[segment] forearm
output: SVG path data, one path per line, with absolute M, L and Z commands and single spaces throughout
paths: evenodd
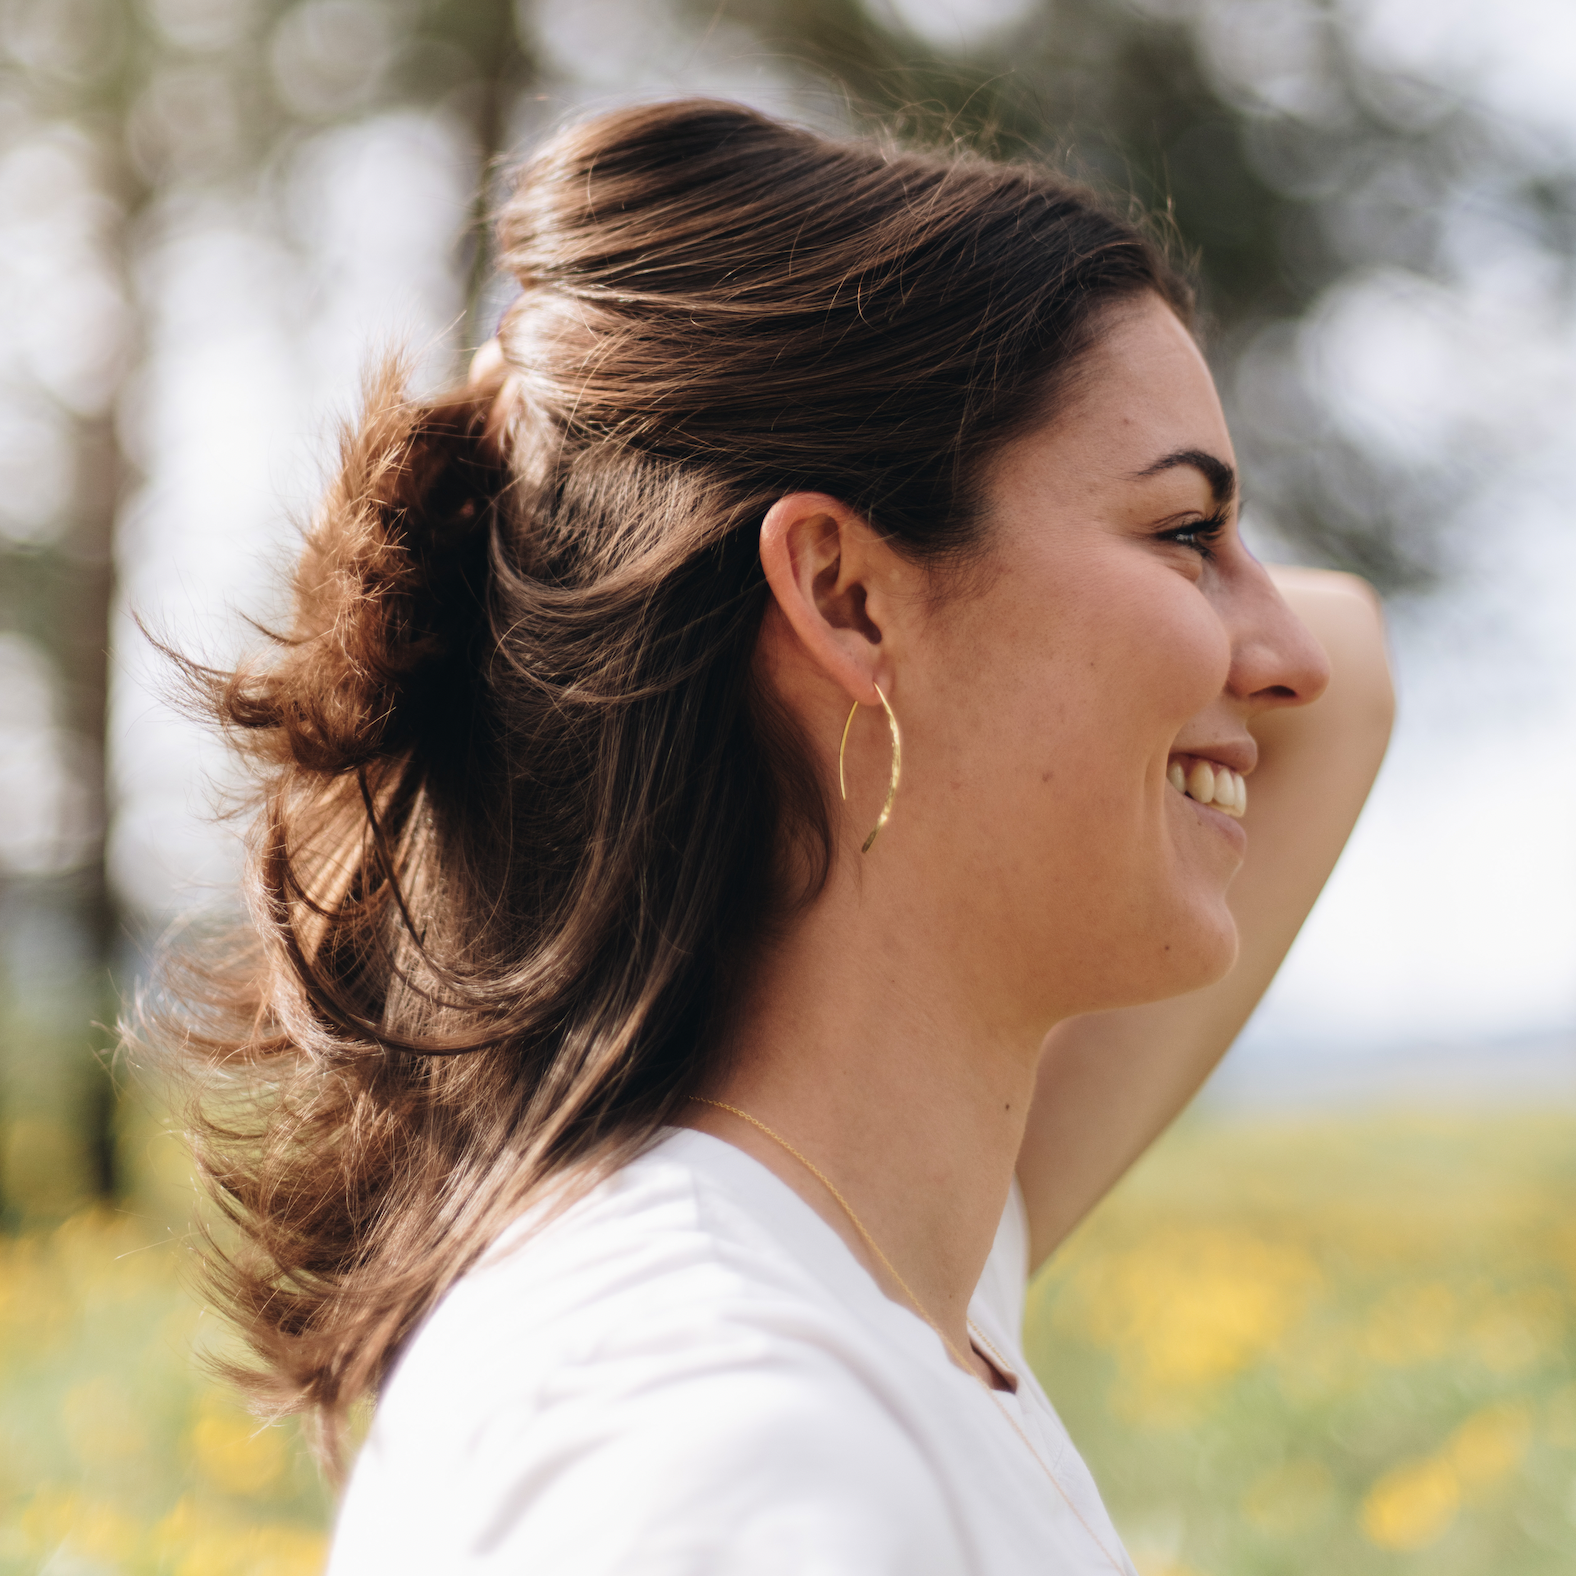
M 1276 972 L 1350 834 L 1384 753 L 1393 713 L 1393 699 L 1377 602 L 1364 584 L 1349 577 L 1293 569 L 1274 573 L 1283 594 L 1327 648 L 1333 671 L 1328 691 L 1311 707 L 1268 712 L 1252 727 L 1261 753 L 1249 785 L 1248 856 L 1229 893 L 1240 936 L 1239 956 L 1230 974 L 1213 986 L 1173 1000 L 1070 1020 L 1048 1037 L 1019 1171 L 1030 1211 L 1035 1262 L 1047 1255 L 1185 1106 L 1235 1039 Z

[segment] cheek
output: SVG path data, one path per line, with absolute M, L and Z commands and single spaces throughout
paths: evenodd
M 1032 813 L 1046 830 L 1044 812 L 1082 824 L 1132 816 L 1146 785 L 1163 773 L 1165 756 L 1181 728 L 1220 695 L 1228 677 L 1231 650 L 1225 630 L 1198 588 L 1171 570 L 1117 551 L 1055 566 L 1057 571 L 1014 575 L 1010 594 L 989 598 L 947 628 L 928 652 L 934 661 L 924 683 L 936 708 L 932 762 L 944 761 L 952 795 L 995 803 L 1003 812 Z
M 1221 695 L 1230 667 L 1230 639 L 1198 588 L 1171 571 L 1161 570 L 1138 580 L 1114 577 L 1058 610 L 1040 662 L 1022 676 L 1054 707 L 1062 754 L 1076 760 L 1081 772 L 1101 777 L 1109 789 L 1124 781 L 1130 788 L 1140 786 L 1142 767 L 1168 752 L 1178 730 Z
M 1217 974 L 1233 936 L 1220 914 L 1226 875 L 1179 844 L 1163 775 L 1167 756 L 1180 730 L 1221 694 L 1230 668 L 1229 638 L 1199 589 L 1170 570 L 1147 576 L 1119 563 L 1126 575 L 1082 576 L 1076 596 L 1054 592 L 999 604 L 957 626 L 935 647 L 926 680 L 934 685 L 915 731 L 910 814 L 917 815 L 928 877 L 945 890 L 944 910 L 985 958 L 980 968 L 1004 976 L 1003 991 L 1088 992 L 1088 1010 L 1190 988 Z
M 1127 633 L 1126 648 L 1137 671 L 1130 686 L 1128 704 L 1142 709 L 1147 695 L 1150 714 L 1177 730 L 1221 696 L 1230 672 L 1231 653 L 1229 636 L 1207 601 L 1193 587 L 1182 581 L 1178 588 L 1187 594 L 1154 597 Z

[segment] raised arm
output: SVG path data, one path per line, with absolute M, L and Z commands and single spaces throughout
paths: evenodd
M 1282 594 L 1325 646 L 1333 669 L 1326 694 L 1305 709 L 1271 711 L 1252 726 L 1261 751 L 1244 820 L 1250 849 L 1229 895 L 1241 938 L 1239 960 L 1225 979 L 1203 990 L 1159 1003 L 1072 1019 L 1058 1027 L 1047 1040 L 1018 1170 L 1030 1213 L 1032 1263 L 1041 1263 L 1183 1108 L 1233 1042 L 1273 977 L 1337 860 L 1370 789 L 1388 741 L 1394 705 L 1378 601 L 1366 583 L 1352 576 L 1304 569 L 1272 570 Z

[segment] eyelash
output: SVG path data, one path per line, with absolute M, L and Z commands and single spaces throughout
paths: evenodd
M 1223 533 L 1228 522 L 1224 511 L 1214 515 L 1162 533 L 1158 539 L 1177 543 L 1182 546 L 1196 549 L 1206 559 L 1213 556 L 1213 545 Z

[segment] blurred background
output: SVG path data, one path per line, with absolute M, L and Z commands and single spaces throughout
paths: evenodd
M 1148 1576 L 1324 1571 L 1569 1572 L 1576 1547 L 1576 735 L 1576 10 L 1546 0 L 659 0 L 0 0 L 0 1211 L 0 1572 L 313 1572 L 330 1503 L 288 1428 L 259 1429 L 192 1361 L 223 1338 L 187 1291 L 189 1171 L 153 1084 L 109 1055 L 117 1006 L 169 926 L 233 909 L 239 835 L 220 815 L 238 788 L 218 747 L 168 705 L 168 674 L 132 619 L 197 655 L 224 662 L 281 606 L 282 572 L 370 353 L 405 343 L 430 384 L 454 375 L 508 300 L 491 276 L 485 215 L 513 160 L 569 115 L 635 97 L 701 90 L 835 131 L 894 122 L 919 139 L 1041 157 L 1170 215 L 1199 269 L 1209 346 L 1246 474 L 1247 528 L 1262 556 L 1357 570 L 1387 597 L 1402 709 L 1394 748 L 1353 843 L 1265 1005 L 1198 1105 L 1036 1286 L 1030 1346 Z

